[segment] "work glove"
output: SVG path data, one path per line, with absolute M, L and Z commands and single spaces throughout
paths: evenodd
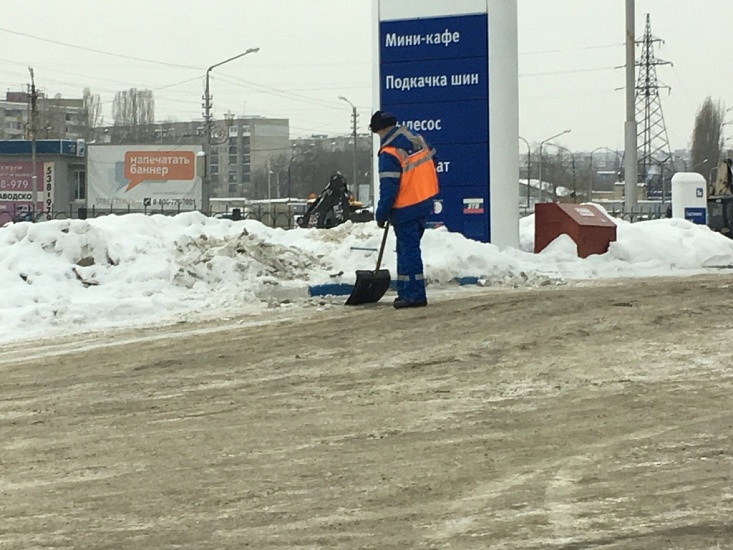
M 385 227 L 386 223 L 386 221 L 378 221 L 377 224 L 379 228 L 383 229 Z

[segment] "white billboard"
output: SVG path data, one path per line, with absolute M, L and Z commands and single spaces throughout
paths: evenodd
M 202 149 L 198 146 L 133 145 L 87 145 L 87 206 L 91 208 L 115 210 L 124 209 L 196 210 L 201 208 L 202 194 L 202 180 L 197 160 Z

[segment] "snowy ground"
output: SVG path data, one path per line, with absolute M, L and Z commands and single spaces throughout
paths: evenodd
M 232 222 L 189 213 L 173 217 L 135 215 L 107 216 L 89 220 L 63 220 L 37 224 L 21 223 L 0 227 L 0 284 L 4 290 L 0 303 L 1 343 L 113 327 L 130 327 L 261 311 L 275 306 L 318 307 L 320 301 L 307 297 L 307 286 L 332 282 L 353 282 L 356 269 L 373 269 L 382 231 L 374 224 L 347 224 L 331 230 L 273 229 L 254 221 Z M 571 238 L 561 237 L 540 254 L 533 254 L 534 218 L 520 220 L 520 249 L 504 249 L 473 241 L 444 229 L 428 230 L 422 242 L 426 273 L 432 292 L 452 287 L 454 277 L 478 277 L 485 286 L 534 286 L 615 277 L 687 276 L 733 265 L 733 241 L 703 227 L 681 220 L 659 220 L 631 224 L 618 220 L 618 238 L 606 254 L 579 260 Z M 394 236 L 390 234 L 383 264 L 394 272 Z
M 535 288 L 457 289 L 450 298 L 432 293 L 430 308 L 395 311 L 388 302 L 356 308 L 278 308 L 228 321 L 109 331 L 0 346 L 0 546 L 3 550 L 140 548 L 161 550 L 404 549 L 499 550 L 704 550 L 733 548 L 733 377 L 729 298 L 732 286 L 728 275 L 589 281 L 584 284 Z

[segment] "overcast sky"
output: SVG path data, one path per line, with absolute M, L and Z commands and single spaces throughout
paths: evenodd
M 25 0 L 13 3 L 0 20 L 0 80 L 5 90 L 18 91 L 29 83 L 28 65 L 34 68 L 37 86 L 51 96 L 80 97 L 84 86 L 101 96 L 107 122 L 111 122 L 111 107 L 115 92 L 133 87 L 154 90 L 157 120 L 202 119 L 202 98 L 206 68 L 255 46 L 261 50 L 212 71 L 211 86 L 215 117 L 227 113 L 290 118 L 293 137 L 315 133 L 344 134 L 350 132 L 350 106 L 337 98 L 344 95 L 360 109 L 360 131 L 365 131 L 372 107 L 371 77 L 372 49 L 371 0 L 75 0 L 69 3 L 50 0 Z M 573 130 L 559 142 L 576 150 L 606 147 L 623 150 L 624 94 L 624 71 L 618 67 L 624 64 L 624 0 L 519 0 L 520 135 L 534 144 L 566 129 Z M 672 149 L 688 147 L 696 111 L 707 96 L 733 106 L 733 76 L 729 69 L 733 0 L 636 0 L 638 38 L 643 34 L 646 12 L 651 14 L 653 33 L 666 41 L 657 48 L 657 56 L 675 65 L 658 67 L 659 80 L 671 87 L 671 92 L 662 91 L 662 103 Z

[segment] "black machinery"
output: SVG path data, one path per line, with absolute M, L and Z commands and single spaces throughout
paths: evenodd
M 308 201 L 308 207 L 305 213 L 296 219 L 296 223 L 303 228 L 313 227 L 318 228 L 332 228 L 348 221 L 359 223 L 373 220 L 373 214 L 360 202 L 355 200 L 349 192 L 346 180 L 340 172 L 336 172 L 330 178 L 329 182 L 320 195 Z

